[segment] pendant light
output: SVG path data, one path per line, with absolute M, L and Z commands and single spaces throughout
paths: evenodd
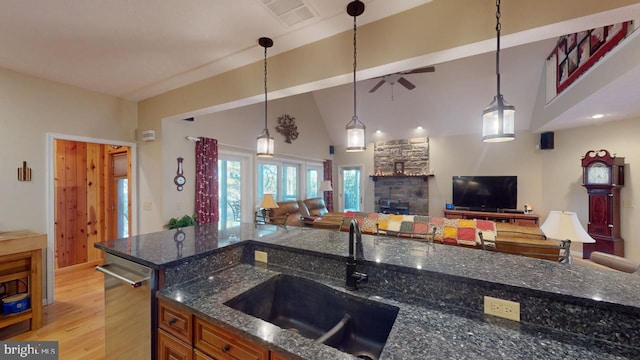
M 497 40 L 496 63 L 497 87 L 497 94 L 494 98 L 493 102 L 483 111 L 482 142 L 500 142 L 515 140 L 515 107 L 506 102 L 500 92 L 500 76 L 499 65 L 500 43 L 500 32 L 501 28 L 500 19 L 500 0 L 496 0 L 496 23 Z
M 267 53 L 267 49 L 273 46 L 273 42 L 272 39 L 265 37 L 261 37 L 258 41 L 259 45 L 264 48 L 264 110 L 264 128 L 261 133 L 257 138 L 257 157 L 273 157 L 274 153 L 274 138 L 270 136 L 267 124 Z
M 364 12 L 366 6 L 361 1 L 357 0 L 349 3 L 347 7 L 347 13 L 351 16 L 353 16 L 353 46 L 354 50 L 353 61 L 353 75 L 354 113 L 352 119 L 346 126 L 347 134 L 347 146 L 346 151 L 351 152 L 362 151 L 366 150 L 365 129 L 365 125 L 358 119 L 356 103 L 356 79 L 357 57 L 356 37 L 357 31 L 356 18 Z

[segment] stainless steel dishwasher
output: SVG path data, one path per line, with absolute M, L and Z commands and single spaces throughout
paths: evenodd
M 105 351 L 107 360 L 126 359 L 151 359 L 152 355 L 152 314 L 153 292 L 155 288 L 155 282 L 154 271 L 150 268 L 128 260 L 109 254 L 105 254 L 105 265 L 96 267 L 96 269 L 104 274 L 105 304 Z

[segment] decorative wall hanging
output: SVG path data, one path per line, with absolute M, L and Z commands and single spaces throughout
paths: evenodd
M 602 57 L 626 37 L 630 22 L 623 22 L 570 34 L 560 37 L 555 48 L 547 59 L 547 71 L 553 71 L 555 74 L 555 82 L 556 94 L 559 94 L 578 78 L 582 74 L 591 67 Z
M 183 158 L 178 156 L 177 161 L 178 165 L 176 177 L 175 175 L 174 180 L 174 184 L 175 184 L 178 191 L 182 191 L 184 186 L 186 182 L 186 179 L 183 173 Z
M 285 114 L 278 118 L 278 126 L 275 128 L 278 132 L 285 136 L 285 142 L 290 143 L 297 138 L 299 134 L 295 122 L 295 117 Z
M 21 181 L 31 181 L 32 170 L 31 168 L 27 166 L 27 162 L 23 160 L 23 164 L 22 167 L 18 168 L 18 180 Z

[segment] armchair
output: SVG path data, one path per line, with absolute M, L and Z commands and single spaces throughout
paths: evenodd
M 321 216 L 328 213 L 324 199 L 320 198 L 312 198 L 303 200 L 305 206 L 308 214 L 304 216 Z

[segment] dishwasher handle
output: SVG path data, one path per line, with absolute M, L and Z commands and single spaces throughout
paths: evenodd
M 106 264 L 103 266 L 96 266 L 96 270 L 101 272 L 106 275 L 113 277 L 121 281 L 130 285 L 135 288 L 142 286 L 144 282 L 149 280 L 152 278 L 149 276 L 139 279 L 133 280 L 121 275 L 114 272 L 106 268 L 108 266 L 112 264 Z

